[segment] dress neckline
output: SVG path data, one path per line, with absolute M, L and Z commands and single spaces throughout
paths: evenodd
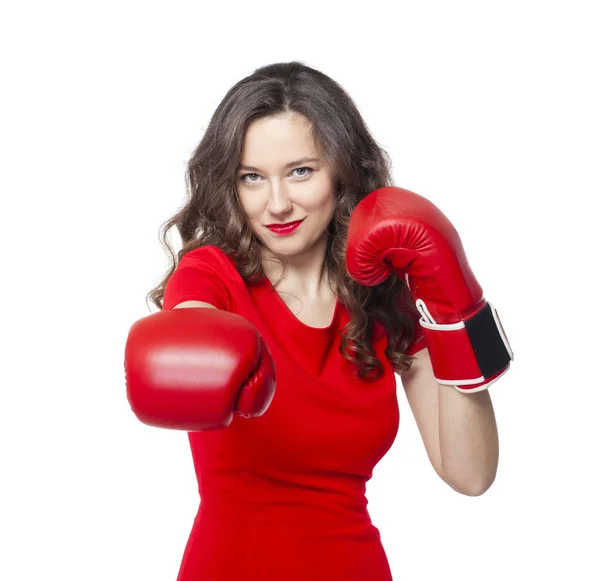
M 309 335 L 316 338 L 328 338 L 333 330 L 337 328 L 339 318 L 342 310 L 342 306 L 338 296 L 336 299 L 335 305 L 331 321 L 327 327 L 313 327 L 306 324 L 296 317 L 275 288 L 267 276 L 265 275 L 261 283 L 263 287 L 268 293 L 273 295 L 273 306 L 276 311 L 272 313 L 272 318 L 275 325 L 289 325 L 293 331 L 298 332 L 304 335 Z

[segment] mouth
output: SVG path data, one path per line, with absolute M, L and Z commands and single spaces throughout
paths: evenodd
M 304 219 L 300 220 L 282 224 L 272 224 L 265 226 L 270 230 L 276 233 L 281 234 L 285 234 L 289 233 L 293 231 L 302 223 Z

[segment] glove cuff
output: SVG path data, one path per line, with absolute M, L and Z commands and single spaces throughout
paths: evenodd
M 467 319 L 453 324 L 436 324 L 422 299 L 418 299 L 415 304 L 421 315 L 420 323 L 426 340 L 434 374 L 438 383 L 454 386 L 458 391 L 472 393 L 486 389 L 502 375 L 506 372 L 514 356 L 496 310 L 490 303 L 485 303 L 483 308 Z

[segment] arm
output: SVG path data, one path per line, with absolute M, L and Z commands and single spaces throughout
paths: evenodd
M 437 474 L 456 491 L 469 496 L 481 495 L 490 488 L 496 476 L 499 454 L 498 432 L 489 390 L 472 393 L 464 393 L 436 382 L 427 348 L 415 355 L 412 368 L 401 376 L 406 395 L 430 461 Z
M 423 197 L 404 189 L 389 187 L 372 192 L 356 206 L 349 221 L 346 260 L 349 275 L 359 283 L 371 286 L 381 283 L 389 276 L 400 276 L 405 279 L 421 317 L 419 321 L 427 347 L 416 357 L 412 369 L 403 376 L 406 393 L 434 469 L 452 488 L 469 495 L 477 495 L 487 490 L 494 480 L 498 463 L 498 436 L 491 399 L 486 389 L 507 372 L 514 356 L 496 310 L 484 298 L 482 289 L 469 266 L 461 241 L 453 225 L 436 206 Z
M 217 307 L 209 303 L 201 301 L 192 300 L 188 301 L 185 301 L 178 304 L 173 307 L 173 309 L 184 308 L 217 308 Z

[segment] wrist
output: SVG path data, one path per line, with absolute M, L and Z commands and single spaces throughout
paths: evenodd
M 441 324 L 434 321 L 424 302 L 419 298 L 415 304 L 421 315 L 420 324 L 427 343 L 435 378 L 438 383 L 453 386 L 460 391 L 472 393 L 486 389 L 502 375 L 506 372 L 514 356 L 496 310 L 490 303 L 484 303 L 484 306 L 468 318 L 452 323 Z

